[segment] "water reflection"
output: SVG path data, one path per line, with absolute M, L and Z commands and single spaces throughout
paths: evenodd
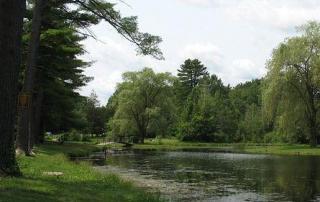
M 297 157 L 260 155 L 202 152 L 189 152 L 183 151 L 177 152 L 155 151 L 143 151 L 135 150 L 124 154 L 111 156 L 107 163 L 120 168 L 121 172 L 129 175 L 133 173 L 137 174 L 135 178 L 141 178 L 147 182 L 149 186 L 156 186 L 165 197 L 173 201 L 250 201 L 320 201 L 320 180 L 319 169 L 320 157 Z

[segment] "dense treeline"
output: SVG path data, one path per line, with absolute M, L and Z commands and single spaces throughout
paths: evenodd
M 209 75 L 204 66 L 198 59 L 193 60 L 189 59 L 182 65 L 177 78 L 169 73 L 155 73 L 152 69 L 146 68 L 140 71 L 134 72 L 128 72 L 123 74 L 123 82 L 118 85 L 116 92 L 109 100 L 107 108 L 113 108 L 113 115 L 109 116 L 108 127 L 109 135 L 118 139 L 126 139 L 126 141 L 143 142 L 143 139 L 149 137 L 167 137 L 174 136 L 184 141 L 236 142 L 263 142 L 264 128 L 261 115 L 262 84 L 262 80 L 254 80 L 237 86 L 233 88 L 224 85 L 221 80 L 215 75 Z
M 142 142 L 145 137 L 173 136 L 185 141 L 238 142 L 273 143 L 277 142 L 294 143 L 310 143 L 311 147 L 318 143 L 320 95 L 320 24 L 316 22 L 311 22 L 299 28 L 300 35 L 287 39 L 276 48 L 267 64 L 268 72 L 265 78 L 253 80 L 233 87 L 225 86 L 217 76 L 209 74 L 206 67 L 197 59 L 187 59 L 178 70 L 178 76 L 173 76 L 169 74 L 156 73 L 147 68 L 137 72 L 128 72 L 123 75 L 124 81 L 118 85 L 116 92 L 109 101 L 107 107 L 112 107 L 114 113 L 108 122 L 109 132 L 112 137 L 119 137 L 138 142 Z

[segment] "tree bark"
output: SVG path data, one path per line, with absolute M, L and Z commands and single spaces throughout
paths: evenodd
M 39 89 L 37 94 L 35 97 L 35 99 L 33 107 L 33 121 L 32 130 L 32 134 L 34 134 L 34 141 L 31 143 L 36 144 L 43 143 L 42 133 L 43 133 L 41 125 L 42 125 L 42 121 L 41 117 L 42 113 L 43 92 L 43 90 L 41 89 Z
M 16 120 L 17 110 L 18 78 L 21 59 L 21 38 L 22 34 L 23 18 L 26 4 L 25 0 L 0 0 L 0 74 L 0 175 L 19 175 L 20 173 L 15 157 L 14 142 L 14 132 Z
M 30 96 L 30 102 L 28 107 L 24 107 L 19 109 L 19 125 L 17 141 L 17 149 L 29 156 L 32 152 L 33 144 L 34 140 L 34 136 L 32 128 L 33 124 L 33 115 L 32 111 L 33 107 L 33 99 L 34 87 L 36 71 L 36 67 L 38 54 L 40 39 L 41 18 L 42 14 L 43 6 L 45 0 L 36 0 L 35 5 L 33 12 L 32 26 L 31 37 L 30 41 L 29 46 L 25 76 L 22 92 L 21 94 Z

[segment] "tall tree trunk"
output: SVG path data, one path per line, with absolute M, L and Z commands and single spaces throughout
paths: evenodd
M 33 121 L 32 132 L 34 135 L 34 143 L 38 144 L 43 142 L 42 139 L 42 131 L 43 133 L 41 126 L 42 105 L 43 99 L 43 90 L 41 89 L 39 89 L 37 94 L 35 97 L 35 99 L 33 107 Z
M 15 158 L 14 141 L 14 130 L 16 121 L 18 85 L 18 77 L 21 59 L 21 42 L 23 19 L 26 4 L 25 0 L 0 0 L 0 175 L 16 175 L 21 174 Z
M 27 107 L 20 108 L 19 113 L 19 125 L 17 141 L 17 149 L 23 152 L 27 155 L 30 155 L 32 151 L 34 136 L 32 133 L 33 117 L 32 109 L 33 103 L 32 99 L 34 91 L 34 83 L 36 71 L 36 65 L 38 54 L 39 45 L 40 37 L 41 19 L 44 0 L 36 0 L 35 5 L 33 12 L 32 27 L 31 36 L 28 53 L 24 84 L 23 85 L 22 93 L 21 94 L 29 97 L 29 103 Z

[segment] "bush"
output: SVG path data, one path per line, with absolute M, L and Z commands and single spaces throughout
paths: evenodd
M 82 140 L 80 141 L 85 142 L 90 142 L 91 140 L 89 135 L 82 135 Z
M 81 134 L 76 130 L 72 129 L 69 133 L 69 141 L 81 141 L 82 139 L 82 134 Z
M 280 143 L 284 142 L 282 137 L 278 132 L 272 131 L 273 132 L 266 133 L 264 136 L 264 143 Z

